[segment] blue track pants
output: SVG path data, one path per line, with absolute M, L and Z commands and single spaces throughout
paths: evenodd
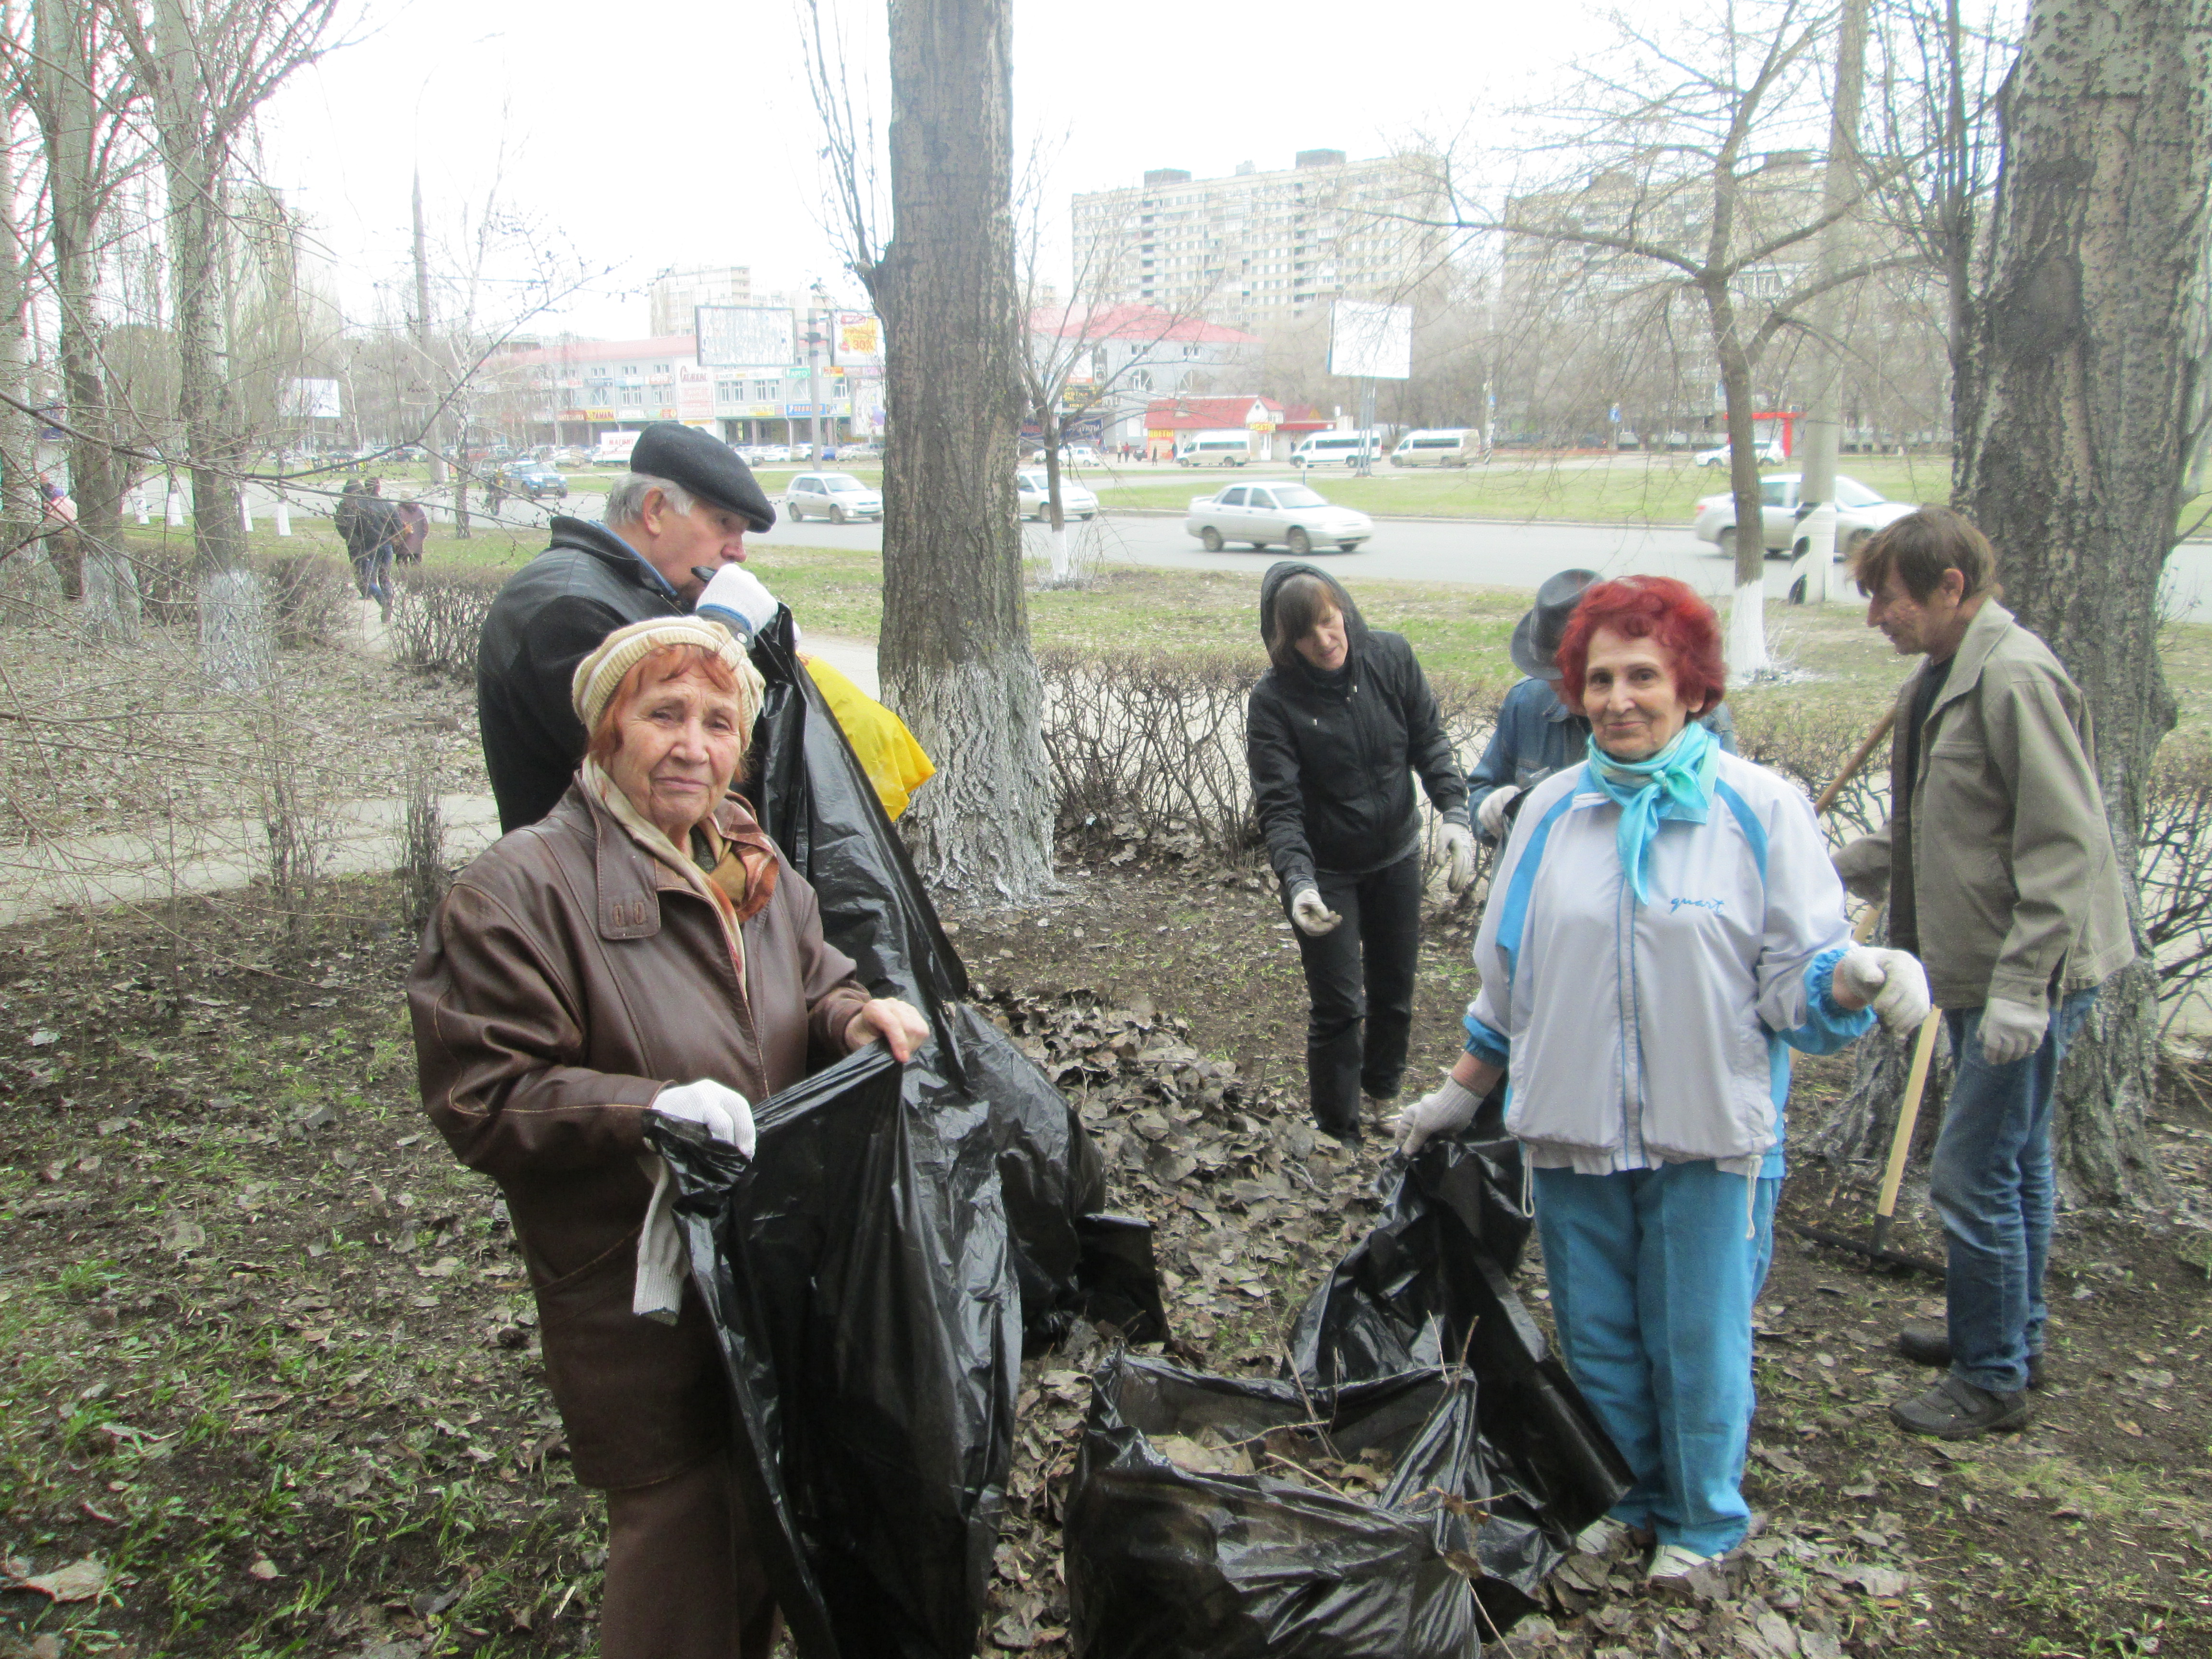
M 1718 1555 L 1742 1540 L 1749 1514 L 1740 1491 L 1753 1404 L 1751 1312 L 1769 1266 L 1779 1177 L 1759 1178 L 1750 1193 L 1746 1180 L 1704 1160 L 1598 1176 L 1551 1168 L 1534 1170 L 1537 1219 L 1561 1351 L 1571 1374 L 1635 1474 L 1635 1485 L 1611 1515 L 1701 1555 Z

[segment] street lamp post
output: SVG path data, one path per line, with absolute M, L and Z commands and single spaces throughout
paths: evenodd
M 825 340 L 827 295 L 820 282 L 812 287 L 806 337 L 810 374 L 809 399 L 811 423 L 811 448 L 809 461 L 819 466 L 823 451 L 821 367 L 822 347 Z

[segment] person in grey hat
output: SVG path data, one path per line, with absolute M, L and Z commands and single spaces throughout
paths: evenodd
M 1562 767 L 1583 760 L 1590 728 L 1587 720 L 1570 710 L 1556 694 L 1560 672 L 1555 659 L 1560 638 L 1584 591 L 1602 579 L 1595 571 L 1571 568 L 1547 578 L 1538 590 L 1535 603 L 1517 623 L 1508 646 L 1513 663 L 1527 677 L 1510 690 L 1501 705 L 1493 733 L 1480 761 L 1468 774 L 1469 805 L 1479 837 L 1488 845 L 1504 844 L 1515 803 L 1533 786 Z M 1724 701 L 1700 720 L 1718 738 L 1724 752 L 1736 752 L 1732 717 Z
M 746 464 L 713 434 L 672 421 L 647 426 L 633 448 L 629 473 L 610 490 L 599 524 L 562 514 L 551 519 L 551 544 L 506 583 L 493 602 L 481 631 L 477 674 L 480 733 L 503 833 L 538 822 L 558 802 L 585 751 L 586 736 L 569 702 L 571 679 L 578 664 L 617 627 L 691 611 L 713 572 L 745 561 L 744 536 L 772 527 L 775 512 Z

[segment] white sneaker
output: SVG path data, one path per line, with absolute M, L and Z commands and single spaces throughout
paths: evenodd
M 1632 1540 L 1631 1528 L 1625 1523 L 1609 1516 L 1602 1516 L 1583 1529 L 1572 1540 L 1575 1551 L 1604 1559 L 1609 1559 L 1626 1551 Z
M 1646 1583 L 1683 1580 L 1697 1567 L 1709 1564 L 1714 1558 L 1697 1553 L 1678 1545 L 1662 1544 L 1655 1551 L 1645 1574 Z

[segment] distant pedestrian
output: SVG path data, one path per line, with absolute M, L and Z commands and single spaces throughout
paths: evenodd
M 487 476 L 484 486 L 484 511 L 488 516 L 497 517 L 504 498 L 504 483 L 499 469 L 495 469 Z
M 421 566 L 429 526 L 428 514 L 421 504 L 410 499 L 394 504 L 400 521 L 399 537 L 395 562 Z

